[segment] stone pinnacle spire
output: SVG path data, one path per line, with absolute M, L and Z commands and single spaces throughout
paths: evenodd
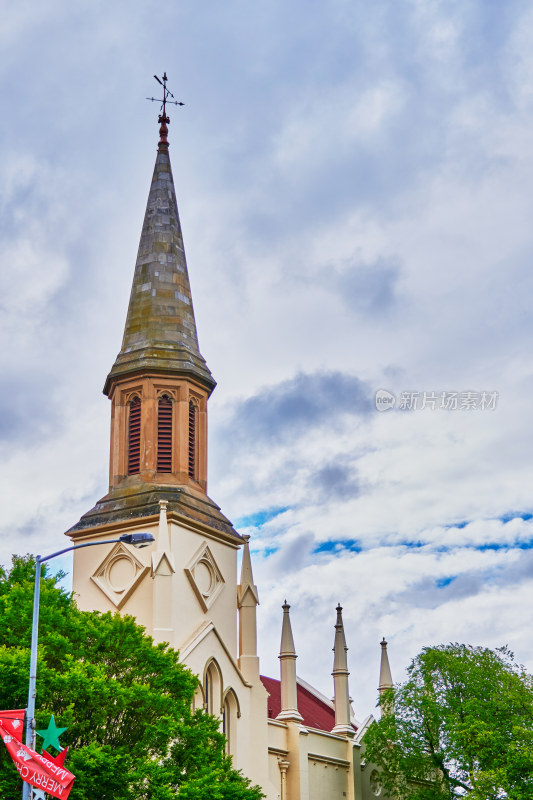
M 296 668 L 296 661 L 297 655 L 295 649 L 289 613 L 290 605 L 285 601 L 282 607 L 283 611 L 283 615 L 282 632 L 279 657 L 280 661 L 281 677 L 281 710 L 276 719 L 285 720 L 291 720 L 295 722 L 302 722 L 303 718 L 298 710 Z
M 379 691 L 381 692 L 387 689 L 391 689 L 394 685 L 392 679 L 387 649 L 387 642 L 384 636 L 380 644 L 381 644 L 381 661 L 380 668 Z
M 384 637 L 380 644 L 381 644 L 381 658 L 379 684 L 379 690 L 380 704 L 383 712 L 389 710 L 390 703 L 385 702 L 384 693 L 394 688 L 388 656 L 387 647 L 387 642 Z
M 256 606 L 259 604 L 258 592 L 257 587 L 254 582 L 249 544 L 250 535 L 242 535 L 244 541 L 243 554 L 241 568 L 240 584 L 238 587 L 238 601 L 240 608 L 243 604 L 246 594 L 250 593 L 250 600 L 248 604 Z
M 243 535 L 244 543 L 240 583 L 237 588 L 237 600 L 239 612 L 239 665 L 246 679 L 250 682 L 259 680 L 259 660 L 257 654 L 257 629 L 256 610 L 259 603 L 257 587 L 254 582 L 249 546 L 250 535 Z
M 129 374 L 148 370 L 185 376 L 197 381 L 211 392 L 216 384 L 199 349 L 190 285 L 169 155 L 167 135 L 169 118 L 165 114 L 160 117 L 160 139 L 138 252 L 122 346 L 105 384 L 104 393 L 109 395 L 114 379 Z
M 335 629 L 333 675 L 334 685 L 335 725 L 332 732 L 352 737 L 354 736 L 354 730 L 351 724 L 351 711 L 348 679 L 349 675 L 347 657 L 348 648 L 346 644 L 342 615 L 342 608 L 339 603 L 336 610 L 337 614 Z

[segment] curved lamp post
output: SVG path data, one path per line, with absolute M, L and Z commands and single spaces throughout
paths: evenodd
M 25 743 L 28 747 L 34 746 L 35 724 L 35 710 L 37 667 L 37 652 L 38 636 L 40 589 L 41 564 L 70 551 L 86 547 L 121 542 L 140 548 L 147 546 L 154 541 L 154 536 L 149 533 L 133 533 L 131 534 L 124 534 L 115 539 L 90 542 L 71 546 L 43 557 L 39 555 L 36 556 L 36 564 L 32 623 L 30 669 L 26 718 Z M 23 782 L 22 800 L 30 800 L 31 788 L 30 784 Z

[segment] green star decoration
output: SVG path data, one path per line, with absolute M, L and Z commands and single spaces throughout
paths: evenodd
M 55 747 L 60 753 L 63 749 L 59 742 L 59 738 L 68 728 L 58 728 L 55 723 L 54 716 L 52 715 L 47 729 L 37 730 L 36 733 L 44 739 L 42 746 L 42 750 L 46 750 L 51 745 Z

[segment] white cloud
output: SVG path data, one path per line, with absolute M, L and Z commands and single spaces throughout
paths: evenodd
M 388 637 L 395 676 L 422 645 L 451 639 L 513 646 L 519 659 L 533 664 L 524 624 L 531 521 L 522 519 L 531 509 L 532 277 L 533 162 L 531 148 L 533 67 L 530 16 L 521 3 L 418 2 L 283 4 L 208 3 L 200 14 L 196 4 L 85 3 L 78 7 L 60 0 L 37 11 L 21 2 L 4 16 L 3 117 L 0 163 L 3 244 L 1 449 L 3 560 L 12 550 L 54 549 L 64 531 L 105 492 L 109 408 L 99 390 L 118 350 L 155 148 L 157 108 L 143 99 L 159 90 L 151 75 L 165 68 L 185 107 L 171 116 L 171 152 L 203 354 L 220 383 L 211 401 L 211 495 L 235 519 L 269 509 L 274 518 L 253 530 L 265 671 L 276 672 L 281 601 L 292 601 L 300 673 L 329 694 L 335 604 L 344 603 L 356 707 L 362 716 L 373 702 L 381 635 Z M 299 377 L 332 374 L 359 378 L 369 391 L 498 391 L 496 412 L 424 411 L 352 415 L 333 401 L 308 422 L 268 441 L 254 433 L 276 423 L 260 400 L 295 386 Z M 228 424 L 243 407 L 258 413 L 234 442 Z

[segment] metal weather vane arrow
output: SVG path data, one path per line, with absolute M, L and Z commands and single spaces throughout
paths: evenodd
M 168 89 L 166 84 L 168 79 L 165 72 L 161 80 L 157 75 L 153 76 L 156 80 L 163 88 L 163 99 L 151 97 L 146 99 L 151 101 L 160 102 L 161 104 L 160 112 L 161 112 L 159 121 L 169 121 L 166 114 L 166 107 L 167 103 L 176 105 L 177 106 L 183 106 L 184 102 L 176 101 L 172 92 Z

